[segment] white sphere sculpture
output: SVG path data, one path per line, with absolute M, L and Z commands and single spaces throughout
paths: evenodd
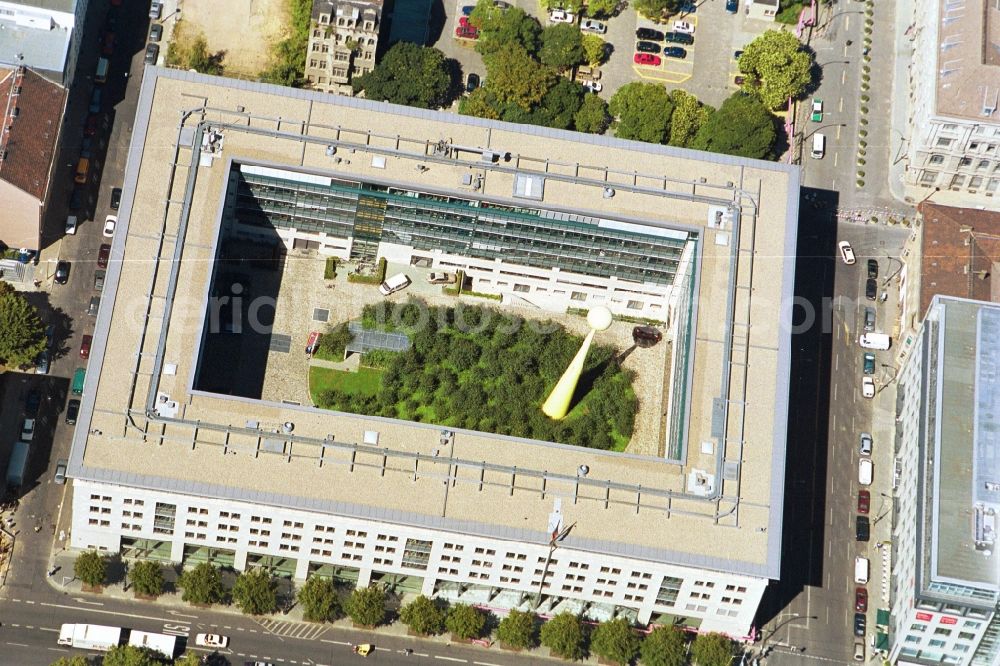
M 589 310 L 587 317 L 588 324 L 593 330 L 602 331 L 608 329 L 613 322 L 613 316 L 611 312 L 607 307 L 602 306 L 598 306 Z

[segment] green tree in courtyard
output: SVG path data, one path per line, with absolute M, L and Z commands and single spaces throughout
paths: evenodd
M 492 53 L 484 56 L 488 74 L 485 87 L 502 105 L 515 104 L 525 111 L 529 111 L 539 103 L 555 82 L 556 74 L 548 67 L 541 66 L 524 48 L 516 44 L 505 44 Z
M 32 364 L 40 353 L 45 350 L 47 344 L 43 323 L 36 308 L 31 304 L 7 282 L 0 282 L 0 363 L 13 367 L 26 366 Z
M 753 158 L 765 159 L 770 157 L 777 137 L 775 126 L 776 117 L 757 98 L 737 92 L 725 100 L 720 108 L 708 118 L 691 143 L 692 148 L 714 152 Z
M 518 7 L 503 10 L 494 6 L 492 0 L 479 0 L 469 18 L 470 23 L 479 29 L 480 35 L 475 49 L 484 56 L 488 55 L 507 45 L 521 46 L 528 54 L 535 55 L 540 47 L 542 28 L 537 20 Z
M 584 53 L 584 62 L 593 67 L 598 65 L 604 61 L 607 55 L 607 43 L 598 35 L 590 33 L 582 34 L 581 42 Z
M 678 147 L 690 147 L 699 130 L 707 121 L 714 109 L 700 103 L 696 97 L 680 89 L 670 91 L 670 97 L 674 105 L 674 109 L 670 119 L 669 144 Z
M 777 109 L 785 106 L 789 97 L 799 99 L 812 81 L 813 56 L 792 32 L 781 30 L 769 30 L 747 45 L 737 64 L 745 77 L 742 91 L 758 96 L 768 109 Z
M 557 23 L 544 28 L 541 36 L 542 46 L 539 52 L 539 58 L 543 64 L 562 70 L 575 66 L 584 62 L 586 57 L 581 32 L 576 25 L 564 23 Z
M 609 106 L 609 111 L 616 120 L 614 127 L 616 137 L 630 139 L 662 144 L 668 136 L 671 115 L 673 111 L 673 103 L 665 87 L 657 83 L 633 82 L 620 88 L 612 97 Z
M 596 94 L 590 93 L 585 95 L 582 103 L 574 118 L 574 124 L 576 131 L 599 134 L 604 132 L 610 121 L 607 103 Z
M 439 108 L 450 103 L 453 86 L 450 68 L 443 53 L 437 49 L 401 41 L 392 46 L 385 54 L 373 70 L 351 81 L 355 92 L 364 90 L 366 98 L 374 100 L 385 100 L 393 103 L 422 108 Z

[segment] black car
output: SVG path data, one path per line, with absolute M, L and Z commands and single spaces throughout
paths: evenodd
M 32 390 L 27 395 L 25 399 L 25 404 L 24 413 L 27 418 L 36 418 L 41 401 L 41 393 L 37 390 Z
M 156 43 L 151 43 L 146 46 L 144 61 L 145 64 L 155 65 L 158 59 L 159 51 L 159 47 Z
M 86 203 L 86 191 L 84 187 L 74 187 L 71 193 L 69 204 L 70 210 L 76 211 L 84 208 Z
M 725 8 L 727 12 L 734 14 L 738 12 L 738 0 L 727 0 Z
M 62 260 L 58 262 L 56 266 L 54 277 L 55 282 L 65 285 L 68 281 L 70 269 L 70 262 Z
M 869 517 L 858 515 L 856 518 L 856 540 L 860 542 L 868 542 L 870 538 L 870 526 Z
M 690 34 L 678 32 L 668 32 L 663 36 L 666 42 L 690 45 L 694 44 L 694 37 Z
M 76 423 L 81 403 L 79 399 L 71 399 L 67 404 L 65 419 L 65 423 L 71 425 L 77 424 Z
M 122 193 L 121 188 L 113 188 L 111 194 L 110 204 L 110 208 L 114 210 L 118 210 L 119 209 Z
M 663 33 L 654 29 L 646 28 L 638 28 L 636 31 L 636 38 L 640 40 L 644 40 L 663 41 Z
M 160 42 L 162 38 L 163 28 L 162 24 L 155 23 L 150 27 L 149 38 L 149 42 Z
M 867 259 L 867 275 L 869 279 L 878 279 L 879 270 L 878 261 L 874 259 Z
M 662 339 L 662 332 L 658 329 L 652 326 L 641 325 L 643 326 L 635 326 L 632 331 L 633 340 L 636 346 L 641 347 L 652 347 Z
M 635 50 L 638 52 L 656 54 L 661 53 L 661 47 L 655 43 L 647 41 L 640 41 L 636 43 Z
M 685 15 L 690 14 L 696 13 L 697 9 L 697 3 L 688 1 L 683 3 L 682 3 L 679 9 L 680 13 Z
M 874 301 L 876 298 L 878 288 L 877 281 L 873 278 L 869 278 L 866 282 L 865 294 L 867 299 Z
M 466 87 L 466 91 L 470 93 L 477 89 L 480 85 L 480 78 L 477 74 L 473 73 L 469 73 L 467 77 Z
M 860 637 L 866 636 L 866 616 L 862 613 L 855 613 L 854 618 L 854 635 Z
M 736 50 L 734 53 L 734 60 L 738 61 L 744 52 L 744 50 Z
M 666 57 L 670 57 L 675 58 L 682 59 L 686 58 L 687 53 L 685 49 L 680 47 L 666 47 L 663 52 Z

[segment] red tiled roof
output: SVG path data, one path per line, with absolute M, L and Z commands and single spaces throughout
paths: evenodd
M 45 202 L 49 181 L 50 169 L 59 136 L 66 95 L 66 90 L 26 68 L 21 75 L 15 70 L 0 70 L 0 111 L 3 115 L 0 131 L 0 151 L 6 152 L 0 164 L 0 178 L 37 198 L 41 202 Z
M 936 294 L 987 301 L 1000 302 L 1000 280 L 993 281 L 993 273 L 1000 268 L 1000 213 L 976 209 L 943 206 L 931 203 L 923 203 L 917 208 L 922 217 L 923 251 L 921 273 L 920 315 L 925 314 L 931 300 Z

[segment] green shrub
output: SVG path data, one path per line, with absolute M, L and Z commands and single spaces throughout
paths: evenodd
M 475 607 L 465 604 L 455 604 L 449 609 L 446 621 L 446 627 L 453 635 L 460 639 L 473 639 L 481 636 L 486 624 L 487 617 L 486 613 Z
M 518 649 L 529 649 L 537 646 L 537 618 L 533 613 L 520 611 L 515 609 L 510 611 L 506 617 L 502 619 L 498 626 L 496 636 L 498 641 L 509 648 Z
M 446 614 L 440 603 L 425 596 L 421 595 L 401 609 L 400 616 L 401 621 L 412 631 L 423 636 L 430 636 L 442 633 L 445 628 Z
M 348 280 L 353 283 L 379 285 L 386 280 L 385 279 L 387 268 L 387 261 L 384 257 L 378 259 L 375 273 L 371 275 L 364 275 L 356 273 L 352 273 L 348 275 Z
M 325 262 L 324 275 L 324 279 L 330 280 L 335 278 L 336 276 L 337 263 L 338 261 L 337 257 L 328 257 Z

